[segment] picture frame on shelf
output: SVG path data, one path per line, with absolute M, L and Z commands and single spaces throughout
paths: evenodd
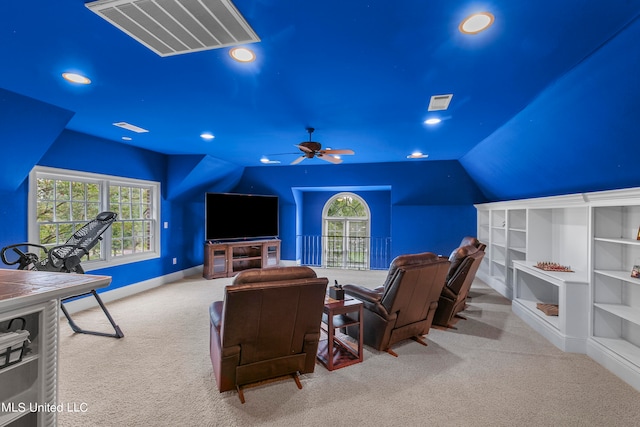
M 631 277 L 640 279 L 640 265 L 637 264 L 633 266 L 631 273 Z

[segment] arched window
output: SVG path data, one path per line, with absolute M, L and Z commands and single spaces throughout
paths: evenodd
M 335 195 L 326 202 L 323 211 L 323 263 L 326 267 L 360 269 L 369 269 L 370 223 L 370 211 L 368 206 L 362 198 L 353 193 L 344 192 Z

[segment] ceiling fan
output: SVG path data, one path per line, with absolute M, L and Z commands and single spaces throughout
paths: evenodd
M 343 160 L 335 155 L 353 155 L 355 151 L 348 149 L 322 149 L 321 143 L 312 141 L 312 134 L 315 129 L 310 127 L 306 129 L 309 134 L 309 141 L 302 142 L 296 145 L 301 151 L 302 155 L 290 163 L 293 165 L 298 164 L 306 158 L 311 158 L 315 157 L 338 165 Z

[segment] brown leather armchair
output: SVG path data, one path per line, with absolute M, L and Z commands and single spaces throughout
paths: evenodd
M 446 279 L 446 283 L 442 290 L 434 317 L 433 324 L 440 326 L 452 328 L 451 321 L 455 315 L 462 318 L 458 313 L 464 310 L 466 306 L 466 302 L 469 291 L 485 253 L 479 246 L 466 245 L 456 248 L 449 257 L 451 264 Z
M 302 386 L 298 378 L 298 373 L 308 373 L 314 371 L 327 283 L 328 278 L 317 278 L 315 272 L 307 267 L 274 267 L 265 269 L 253 269 L 240 272 L 231 285 L 225 288 L 224 301 L 214 302 L 210 307 L 210 355 L 217 385 L 220 392 L 237 389 L 240 400 L 244 404 L 243 386 L 269 379 L 285 376 L 292 376 L 301 390 Z
M 349 284 L 344 285 L 345 294 L 352 296 L 364 302 L 364 330 L 363 343 L 378 350 L 386 351 L 397 357 L 396 353 L 391 350 L 391 346 L 400 341 L 411 338 L 426 346 L 428 344 L 421 338 L 429 331 L 449 266 L 449 260 L 428 252 L 419 254 L 403 255 L 396 257 L 391 264 L 384 285 L 373 290 L 359 285 Z M 358 339 L 359 327 L 347 327 L 347 334 Z

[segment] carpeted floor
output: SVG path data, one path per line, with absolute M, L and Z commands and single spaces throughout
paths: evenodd
M 291 379 L 250 388 L 245 391 L 246 403 L 241 404 L 235 392 L 218 393 L 208 354 L 208 305 L 223 296 L 223 289 L 232 279 L 205 280 L 194 276 L 109 304 L 109 309 L 126 336 L 121 340 L 72 333 L 65 321 L 61 320 L 59 376 L 59 402 L 78 411 L 58 413 L 59 426 L 319 426 L 323 425 L 486 426 L 640 426 L 640 393 L 585 355 L 563 353 L 535 332 L 511 312 L 511 303 L 477 280 L 472 289 L 470 305 L 464 314 L 469 318 L 458 323 L 458 330 L 432 330 L 427 337 L 428 348 L 410 340 L 393 347 L 399 358 L 365 347 L 364 362 L 331 372 L 318 364 L 314 373 L 301 376 L 303 389 L 299 390 Z M 318 275 L 343 283 L 359 283 L 371 287 L 380 286 L 387 272 L 317 269 Z M 89 310 L 73 316 L 82 327 L 108 330 L 100 311 Z

